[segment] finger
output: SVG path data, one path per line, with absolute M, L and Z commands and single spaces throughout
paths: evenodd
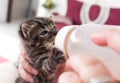
M 22 67 L 26 70 L 28 70 L 26 71 L 32 74 L 35 75 L 39 74 L 38 73 L 38 71 L 31 66 L 23 57 L 20 57 L 19 62 Z
M 20 64 L 18 70 L 21 72 L 19 73 L 22 78 L 27 81 L 31 83 L 33 83 L 32 75 L 25 71 L 24 68 L 23 69 L 21 65 Z
M 21 54 L 21 56 L 27 60 L 28 62 L 32 64 L 33 62 L 31 60 L 28 56 L 26 52 L 24 51 L 22 51 Z
M 111 47 L 111 48 L 119 53 L 120 53 L 120 31 L 113 29 L 111 30 L 109 30 L 101 32 L 97 34 L 92 35 L 91 38 L 95 44 L 102 46 L 107 46 Z
M 92 78 L 96 77 L 107 76 L 111 78 L 111 74 L 110 73 L 107 69 L 101 62 L 94 58 L 89 56 L 81 55 L 77 55 L 75 56 L 71 56 L 70 59 L 69 58 L 66 64 L 67 67 L 71 67 L 74 71 L 78 73 L 79 77 L 85 82 L 87 82 Z
M 60 65 L 57 71 L 56 70 L 56 75 L 58 79 L 60 75 L 60 74 L 64 72 L 65 65 Z
M 58 83 L 83 83 L 82 80 L 79 80 L 81 79 L 77 76 L 78 75 L 73 72 L 65 72 L 61 74 L 58 80 Z

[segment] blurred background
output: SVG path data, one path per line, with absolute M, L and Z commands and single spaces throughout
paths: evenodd
M 22 20 L 26 19 L 27 18 L 35 16 L 36 12 L 37 12 L 38 4 L 39 0 L 0 0 L 0 7 L 1 5 L 0 10 L 0 32 L 1 34 L 5 34 L 10 36 L 17 37 L 17 30 Z
M 63 26 L 70 25 L 79 25 L 89 23 L 103 24 L 114 25 L 120 25 L 120 0 L 0 0 L 0 34 L 3 34 L 17 38 L 17 33 L 20 23 L 25 19 L 37 16 L 38 17 L 50 17 L 53 13 L 54 15 L 54 20 L 56 23 L 57 30 L 60 30 Z
M 30 17 L 34 15 L 36 10 L 37 10 L 38 4 L 38 0 L 0 0 L 0 6 L 1 4 L 0 13 L 0 22 L 10 22 L 25 18 Z
M 62 12 L 59 14 L 65 15 L 64 9 L 66 9 L 63 5 L 62 7 L 61 5 L 67 4 L 66 3 L 67 0 L 0 0 L 0 34 L 3 34 L 8 35 L 13 37 L 17 37 L 17 34 L 18 28 L 22 20 L 32 17 L 37 16 L 47 17 L 51 15 L 53 13 L 51 12 L 55 12 L 57 11 Z M 61 6 L 61 7 L 60 9 L 60 5 Z

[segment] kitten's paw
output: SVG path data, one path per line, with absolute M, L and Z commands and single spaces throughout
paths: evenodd
M 65 57 L 62 51 L 57 48 L 54 48 L 53 51 L 52 59 L 56 62 L 59 63 L 65 63 L 66 59 L 65 61 Z

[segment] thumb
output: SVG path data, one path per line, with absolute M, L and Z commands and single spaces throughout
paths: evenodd
M 61 74 L 59 78 L 58 83 L 83 83 L 77 75 L 76 73 L 72 72 L 65 72 Z
M 105 31 L 95 34 L 94 33 L 91 37 L 92 41 L 96 44 L 100 46 L 108 46 L 117 52 L 120 53 L 120 31 L 118 30 L 112 29 L 110 30 Z

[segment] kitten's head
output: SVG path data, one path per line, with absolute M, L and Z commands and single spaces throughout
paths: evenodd
M 35 17 L 37 18 L 32 18 L 22 22 L 22 24 L 21 24 L 19 32 L 20 36 L 21 37 L 24 44 L 25 45 L 33 46 L 34 48 L 34 46 L 37 47 L 51 45 L 52 46 L 54 42 L 54 39 L 57 33 L 54 22 L 53 22 L 51 18 Z

